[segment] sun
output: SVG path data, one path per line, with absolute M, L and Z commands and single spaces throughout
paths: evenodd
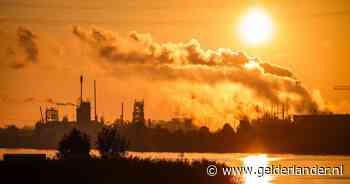
M 268 41 L 272 38 L 273 30 L 273 25 L 271 17 L 270 17 L 261 9 L 254 8 L 256 9 L 251 9 L 247 14 L 247 15 L 242 18 L 239 24 L 239 35 L 243 42 L 250 45 L 254 45 L 264 43 Z

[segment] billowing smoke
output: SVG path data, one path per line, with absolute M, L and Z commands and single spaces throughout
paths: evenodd
M 51 98 L 49 98 L 44 101 L 46 102 L 53 105 L 62 106 L 76 106 L 74 103 L 70 102 L 63 102 L 54 100 Z
M 206 50 L 202 49 L 198 41 L 192 40 L 186 43 L 156 43 L 150 35 L 133 32 L 126 37 L 96 28 L 84 29 L 80 27 L 74 27 L 73 32 L 79 39 L 90 46 L 97 57 L 107 62 L 101 62 L 119 78 L 131 78 L 136 77 L 153 82 L 171 82 L 172 90 L 167 91 L 168 96 L 176 101 L 185 115 L 189 110 L 192 117 L 202 116 L 208 119 L 220 119 L 231 114 L 236 118 L 253 115 L 262 111 L 261 109 L 268 104 L 286 104 L 295 112 L 316 112 L 322 110 L 318 103 L 307 90 L 296 79 L 292 71 L 274 64 L 261 61 L 257 58 L 251 57 L 242 52 L 237 52 L 230 49 Z M 230 121 L 227 117 L 223 119 Z
M 11 97 L 4 95 L 0 95 L 0 101 L 1 103 L 10 104 L 17 104 L 32 103 L 36 103 L 40 104 L 41 103 L 59 106 L 76 106 L 74 103 L 70 102 L 64 102 L 55 100 L 51 98 L 43 99 L 41 99 L 33 97 L 19 98 Z
M 0 44 L 0 46 L 7 49 L 2 49 L 0 55 L 3 61 L 0 61 L 4 64 L 12 68 L 17 69 L 22 68 L 31 63 L 37 63 L 39 60 L 39 52 L 37 36 L 29 29 L 24 27 L 18 27 L 15 35 L 5 32 L 0 32 L 0 37 L 2 41 Z M 6 63 L 2 62 L 6 61 Z
M 284 76 L 286 77 L 295 79 L 295 77 L 293 73 L 289 70 L 280 66 L 278 66 L 278 65 L 265 62 L 261 62 L 260 65 L 263 69 L 264 69 L 265 73 L 269 73 L 283 77 Z
M 36 41 L 36 36 L 29 30 L 25 28 L 21 27 L 19 27 L 17 31 L 18 41 L 18 43 L 19 47 L 23 48 L 27 56 L 26 59 L 29 61 L 34 62 L 34 63 L 38 61 L 38 49 Z
M 123 36 L 116 33 L 98 28 L 85 28 L 74 26 L 72 32 L 79 44 L 74 53 L 88 53 L 89 60 L 119 81 L 126 83 L 132 88 L 137 88 L 138 94 L 131 94 L 136 98 L 145 98 L 147 110 L 151 103 L 164 105 L 164 107 L 152 107 L 163 113 L 165 107 L 170 107 L 176 115 L 191 117 L 200 125 L 206 125 L 213 129 L 221 127 L 226 122 L 236 122 L 243 117 L 255 118 L 270 110 L 271 106 L 284 105 L 292 113 L 315 112 L 324 110 L 324 104 L 321 97 L 307 90 L 297 79 L 296 75 L 289 69 L 249 56 L 245 52 L 222 48 L 214 50 L 201 48 L 200 43 L 194 39 L 184 43 L 158 43 L 148 34 L 141 34 L 133 31 L 128 36 Z M 16 36 L 17 45 L 8 47 L 6 52 L 12 54 L 16 60 L 15 65 L 11 65 L 12 68 L 20 68 L 25 66 L 29 63 L 36 63 L 43 55 L 50 56 L 43 48 L 45 48 L 35 34 L 24 28 L 18 28 Z M 46 103 L 58 105 L 74 105 L 73 103 L 59 102 L 47 98 Z M 67 55 L 66 60 L 72 65 L 76 63 L 70 60 L 85 61 L 81 58 L 76 58 L 69 60 Z M 80 62 L 77 68 L 82 67 Z M 126 94 L 129 89 L 124 89 Z
M 10 104 L 10 103 L 15 104 L 31 103 L 38 101 L 35 98 L 31 97 L 26 98 L 22 99 L 10 97 L 5 95 L 1 95 L 0 97 L 0 101 L 1 103 Z

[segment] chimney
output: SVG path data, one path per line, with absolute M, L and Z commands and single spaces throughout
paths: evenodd
M 285 105 L 286 104 L 282 103 L 282 118 L 284 121 L 285 117 Z
M 42 123 L 44 123 L 43 113 L 42 110 L 41 106 L 40 106 L 41 120 Z
M 121 104 L 121 116 L 120 114 L 121 123 L 125 122 L 124 121 L 124 114 L 123 101 Z
M 83 77 L 81 74 L 80 79 L 80 104 L 82 104 L 83 100 Z
M 94 80 L 94 107 L 95 119 L 96 123 L 98 121 L 97 112 L 97 107 L 96 92 L 96 80 Z

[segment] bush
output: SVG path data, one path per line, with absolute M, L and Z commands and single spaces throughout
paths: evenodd
M 59 159 L 86 158 L 90 158 L 90 140 L 87 134 L 83 133 L 77 129 L 75 128 L 67 135 L 65 135 L 59 143 L 57 156 Z
M 126 140 L 120 135 L 116 127 L 110 128 L 108 128 L 104 127 L 99 134 L 98 133 L 96 144 L 102 158 L 107 159 L 114 158 L 118 158 L 124 155 L 128 146 L 128 144 Z

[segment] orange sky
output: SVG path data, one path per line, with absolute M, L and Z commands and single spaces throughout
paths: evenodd
M 252 56 L 256 56 L 291 69 L 308 89 L 319 89 L 326 102 L 337 106 L 337 110 L 344 112 L 349 112 L 350 93 L 333 91 L 333 85 L 344 84 L 350 84 L 350 77 L 349 73 L 350 63 L 348 57 L 350 24 L 350 3 L 345 0 L 296 2 L 291 0 L 281 1 L 211 1 L 207 0 L 195 1 L 165 0 L 157 2 L 153 1 L 139 0 L 130 2 L 106 0 L 95 1 L 85 0 L 74 0 L 68 1 L 54 0 L 50 1 L 38 0 L 5 0 L 0 2 L 0 33 L 15 32 L 19 26 L 25 26 L 38 35 L 44 37 L 50 51 L 57 52 L 66 47 L 73 48 L 79 44 L 69 34 L 72 25 L 86 26 L 92 25 L 123 34 L 135 30 L 140 33 L 150 33 L 157 42 L 186 42 L 193 38 L 197 39 L 203 49 L 229 48 L 243 50 Z M 79 94 L 78 77 L 80 73 L 86 74 L 90 83 L 96 77 L 99 86 L 105 86 L 102 89 L 98 88 L 99 110 L 109 121 L 119 115 L 121 101 L 126 101 L 130 108 L 126 118 L 130 118 L 132 98 L 134 94 L 139 94 L 134 98 L 142 98 L 149 95 L 156 99 L 157 94 L 142 94 L 137 87 L 125 84 L 112 77 L 105 76 L 104 71 L 87 62 L 79 61 L 83 58 L 90 61 L 88 56 L 77 53 L 71 52 L 61 58 L 52 58 L 52 60 L 70 60 L 56 63 L 59 69 L 51 69 L 46 60 L 52 56 L 42 56 L 46 61 L 39 60 L 44 67 L 38 68 L 32 66 L 19 70 L 15 70 L 2 67 L 0 74 L 0 95 L 15 98 L 24 99 L 30 97 L 61 99 L 65 101 L 76 101 Z M 275 28 L 275 33 L 271 42 L 254 47 L 250 47 L 240 41 L 236 26 L 239 19 L 250 7 L 261 7 L 272 17 Z M 12 122 L 21 122 L 26 125 L 32 125 L 34 120 L 39 119 L 39 104 L 26 103 L 26 104 L 0 102 L 0 124 Z M 153 103 L 146 103 L 147 116 L 157 119 L 165 119 L 174 114 L 175 109 L 160 109 L 161 102 Z M 62 108 L 62 113 L 73 111 L 71 107 L 66 109 Z M 2 50 L 6 49 L 4 45 L 0 45 Z

